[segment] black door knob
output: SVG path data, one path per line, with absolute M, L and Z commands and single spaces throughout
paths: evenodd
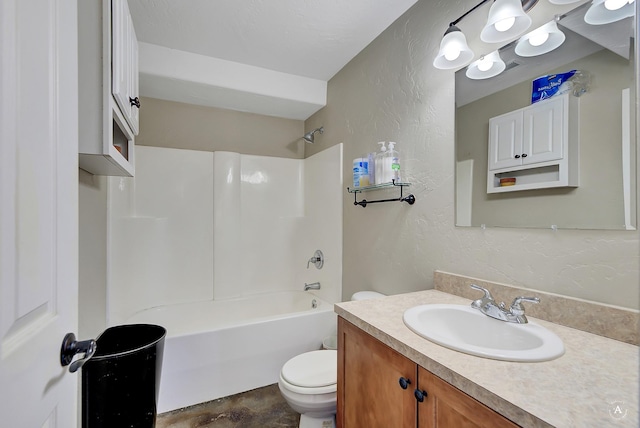
M 523 153 L 522 156 L 522 158 L 524 158 L 528 156 L 526 153 Z
M 515 158 L 518 159 L 520 158 L 520 155 L 515 155 Z
M 402 389 L 407 389 L 409 384 L 411 384 L 411 382 L 409 379 L 402 377 L 400 377 L 399 380 L 399 384 Z
M 417 389 L 414 391 L 414 395 L 418 402 L 423 402 L 424 400 L 428 395 L 426 391 Z
M 140 108 L 141 104 L 139 98 L 140 97 L 131 98 L 130 96 L 130 104 L 135 107 Z

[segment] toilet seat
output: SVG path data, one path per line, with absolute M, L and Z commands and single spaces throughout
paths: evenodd
M 337 350 L 321 350 L 304 353 L 290 359 L 282 368 L 280 375 L 284 387 L 290 391 L 302 394 L 323 394 L 335 392 L 337 389 Z

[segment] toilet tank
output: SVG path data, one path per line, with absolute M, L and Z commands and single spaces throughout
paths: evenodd
M 355 301 L 373 299 L 377 299 L 387 296 L 383 294 L 373 291 L 361 291 L 354 293 L 351 298 L 351 301 Z

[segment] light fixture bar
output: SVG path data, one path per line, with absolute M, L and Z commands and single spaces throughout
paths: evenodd
M 492 0 L 482 0 L 482 1 L 465 13 L 455 20 L 450 23 L 449 26 L 453 26 L 457 25 L 460 21 L 486 3 Z M 531 8 L 537 4 L 538 0 L 521 0 L 522 6 L 525 12 L 528 12 Z M 570 0 L 573 1 L 581 1 L 579 0 Z
M 457 25 L 461 20 L 474 11 L 486 3 L 492 0 L 482 0 L 481 2 L 465 13 L 458 18 L 454 21 L 453 21 L 448 25 L 452 26 Z

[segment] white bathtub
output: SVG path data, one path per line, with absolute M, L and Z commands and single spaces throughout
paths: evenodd
M 335 333 L 336 319 L 332 304 L 325 302 L 309 292 L 291 291 L 248 296 L 238 299 L 199 302 L 166 306 L 148 309 L 140 312 L 128 319 L 126 323 L 145 323 L 161 325 L 167 329 L 164 352 L 158 407 L 158 412 L 161 413 L 276 383 L 282 366 L 288 359 L 300 353 L 320 348 L 324 337 Z M 316 309 L 311 306 L 314 299 L 317 305 Z

